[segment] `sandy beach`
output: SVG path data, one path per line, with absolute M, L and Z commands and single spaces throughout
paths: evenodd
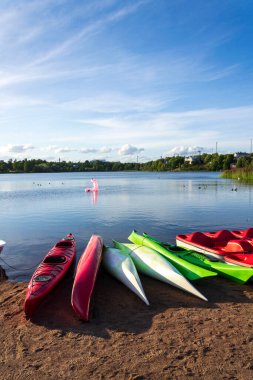
M 147 277 L 141 276 L 143 285 L 152 306 L 148 307 L 124 286 L 101 270 L 97 281 L 91 307 L 91 319 L 89 323 L 82 323 L 74 313 L 70 304 L 72 278 L 66 278 L 41 307 L 37 315 L 31 320 L 27 320 L 23 312 L 23 304 L 27 284 L 10 282 L 4 279 L 0 283 L 0 291 L 1 350 L 0 361 L 1 367 L 0 378 L 5 380 L 42 379 L 171 379 L 253 379 L 253 284 L 239 285 L 220 278 L 206 279 L 194 284 L 209 299 L 207 303 L 188 294 Z

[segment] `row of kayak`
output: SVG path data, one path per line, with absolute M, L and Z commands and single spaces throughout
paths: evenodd
M 85 321 L 89 321 L 89 313 L 90 303 L 98 272 L 101 262 L 108 272 L 120 281 L 136 294 L 149 306 L 149 303 L 140 280 L 139 273 L 149 276 L 178 288 L 202 299 L 207 302 L 206 297 L 195 288 L 190 281 L 219 275 L 239 283 L 245 283 L 253 277 L 253 267 L 238 265 L 231 265 L 223 260 L 219 261 L 192 250 L 163 243 L 145 233 L 141 236 L 134 230 L 128 238 L 132 244 L 113 241 L 114 247 L 104 247 L 102 238 L 98 235 L 92 236 L 78 263 L 72 288 L 71 301 L 72 306 L 79 318 Z M 29 318 L 38 310 L 41 303 L 61 280 L 75 262 L 76 250 L 76 243 L 73 234 L 68 234 L 65 238 L 59 241 L 49 252 L 35 271 L 29 283 L 24 304 L 25 313 Z
M 27 289 L 24 305 L 24 310 L 27 317 L 32 317 L 37 311 L 43 300 L 47 297 L 75 263 L 76 253 L 76 242 L 73 234 L 68 234 L 65 238 L 56 243 L 44 258 L 42 262 L 37 268 L 32 276 Z M 89 318 L 89 307 L 92 294 L 102 257 L 103 239 L 97 235 L 93 235 L 90 240 L 78 263 L 72 288 L 71 303 L 74 310 L 80 318 L 86 322 Z

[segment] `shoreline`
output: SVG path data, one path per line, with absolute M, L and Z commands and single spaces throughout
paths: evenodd
M 72 278 L 65 278 L 43 304 L 38 313 L 32 320 L 26 319 L 23 310 L 23 305 L 27 283 L 15 283 L 5 280 L 0 282 L 0 309 L 2 353 L 1 358 L 1 375 L 3 379 L 15 379 L 24 380 L 28 377 L 39 379 L 148 379 L 215 379 L 253 379 L 253 361 L 252 357 L 253 347 L 253 288 L 252 284 L 240 285 L 221 278 L 207 279 L 193 283 L 210 301 L 205 302 L 177 289 L 147 277 L 141 276 L 142 284 L 152 306 L 148 307 L 123 285 L 102 271 L 98 278 L 93 296 L 89 323 L 83 323 L 75 315 L 70 304 Z

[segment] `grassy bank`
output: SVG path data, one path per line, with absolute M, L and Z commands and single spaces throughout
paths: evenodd
M 237 169 L 227 170 L 222 173 L 222 178 L 233 179 L 240 180 L 244 182 L 253 182 L 253 169 L 249 168 L 243 168 L 241 169 Z

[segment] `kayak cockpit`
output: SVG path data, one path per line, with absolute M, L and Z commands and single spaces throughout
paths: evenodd
M 43 261 L 43 263 L 54 264 L 61 264 L 66 262 L 66 257 L 62 255 L 54 255 L 46 257 Z
M 54 246 L 58 248 L 63 248 L 72 247 L 73 243 L 71 240 L 64 240 L 62 241 L 61 241 Z

